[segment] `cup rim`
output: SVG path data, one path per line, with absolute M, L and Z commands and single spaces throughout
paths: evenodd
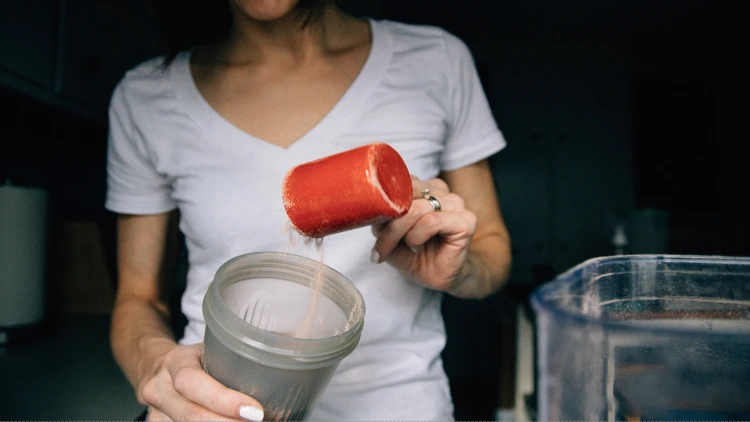
M 358 343 L 364 323 L 365 305 L 363 297 L 354 284 L 339 272 L 328 266 L 317 261 L 295 254 L 279 252 L 253 252 L 234 257 L 220 266 L 206 293 L 203 303 L 203 312 L 207 330 L 226 346 L 245 357 L 275 366 L 294 367 L 301 365 L 308 367 L 325 366 L 338 361 L 350 353 Z M 354 297 L 354 304 L 347 316 L 347 329 L 333 336 L 318 338 L 296 338 L 260 329 L 246 322 L 228 307 L 221 296 L 222 287 L 249 278 L 244 276 L 236 279 L 230 277 L 233 271 L 259 266 L 272 270 L 282 266 L 288 272 L 318 271 L 322 268 L 324 280 Z M 260 272 L 256 278 L 272 278 Z M 274 277 L 284 279 L 279 274 Z
M 750 276 L 750 258 L 746 257 L 702 255 L 674 255 L 640 254 L 638 255 L 624 255 L 597 257 L 585 261 L 562 273 L 553 279 L 537 287 L 530 295 L 530 304 L 538 317 L 544 315 L 553 320 L 568 324 L 586 325 L 592 327 L 599 327 L 604 330 L 627 331 L 637 333 L 647 332 L 654 334 L 659 333 L 663 335 L 684 335 L 719 336 L 727 338 L 750 339 L 747 331 L 737 332 L 717 329 L 712 331 L 694 327 L 672 327 L 642 326 L 634 324 L 632 320 L 609 320 L 577 311 L 556 306 L 554 300 L 561 297 L 556 292 L 564 286 L 577 282 L 583 282 L 584 272 L 609 264 L 626 263 L 703 264 L 730 266 L 734 268 L 743 268 Z

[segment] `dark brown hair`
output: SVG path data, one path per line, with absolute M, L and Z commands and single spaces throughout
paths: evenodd
M 160 20 L 164 45 L 166 52 L 164 63 L 165 68 L 171 63 L 179 52 L 200 45 L 214 42 L 227 34 L 232 24 L 232 17 L 228 0 L 152 0 L 152 5 Z M 321 15 L 325 7 L 332 0 L 300 0 L 296 7 L 300 11 L 303 18 L 301 23 L 303 28 Z

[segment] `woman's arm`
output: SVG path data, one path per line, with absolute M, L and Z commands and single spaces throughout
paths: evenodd
M 135 390 L 139 401 L 149 407 L 149 420 L 261 420 L 263 416 L 262 408 L 258 402 L 243 394 L 225 387 L 202 370 L 200 360 L 204 345 L 181 346 L 176 343 L 168 324 L 169 311 L 163 297 L 159 279 L 164 259 L 169 214 L 140 216 L 118 216 L 118 287 L 112 319 L 111 342 L 115 358 Z
M 135 389 L 139 402 L 144 403 L 142 395 L 144 383 L 157 372 L 164 355 L 177 345 L 168 324 L 169 311 L 159 288 L 159 277 L 164 254 L 169 214 L 137 216 L 119 215 L 117 222 L 117 241 L 118 285 L 112 318 L 111 335 L 111 342 L 114 355 L 126 376 Z
M 508 279 L 511 265 L 510 238 L 502 218 L 488 161 L 484 160 L 460 169 L 443 173 L 440 178 L 423 181 L 413 178 L 414 199 L 410 211 L 404 216 L 383 225 L 373 227 L 373 232 L 378 238 L 374 247 L 372 261 L 377 262 L 387 261 L 404 272 L 412 279 L 428 287 L 444 291 L 462 298 L 483 298 L 499 290 Z M 441 203 L 441 211 L 435 211 L 429 201 L 425 200 L 422 193 L 425 189 Z
M 511 248 L 510 237 L 502 217 L 488 160 L 483 161 L 454 171 L 444 172 L 441 176 L 449 186 L 452 192 L 463 198 L 466 209 L 474 213 L 476 217 L 477 227 L 469 246 L 469 254 L 454 284 L 447 292 L 459 297 L 472 298 L 485 297 L 499 290 L 509 278 L 511 267 Z

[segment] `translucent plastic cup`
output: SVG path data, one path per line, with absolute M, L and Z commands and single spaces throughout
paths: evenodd
M 339 363 L 357 346 L 364 321 L 365 306 L 361 294 L 351 282 L 338 272 L 318 262 L 292 254 L 264 252 L 243 255 L 230 260 L 220 267 L 204 298 L 203 309 L 206 325 L 203 366 L 208 373 L 226 386 L 252 396 L 264 406 L 266 420 L 300 420 L 326 386 Z
M 577 266 L 536 290 L 532 296 L 532 305 L 537 315 L 537 362 L 538 420 L 750 420 L 750 258 L 683 256 L 634 255 L 592 259 Z

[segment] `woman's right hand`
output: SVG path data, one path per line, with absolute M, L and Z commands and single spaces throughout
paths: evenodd
M 168 324 L 170 310 L 164 300 L 162 275 L 171 271 L 164 266 L 168 250 L 171 257 L 171 227 L 176 230 L 178 218 L 176 211 L 151 215 L 119 215 L 117 220 L 118 288 L 112 315 L 111 336 L 113 355 L 136 392 L 139 403 L 149 406 L 148 420 L 198 421 L 203 420 L 262 420 L 264 414 L 261 405 L 253 398 L 225 387 L 202 369 L 203 343 L 186 346 L 176 345 L 171 328 Z
M 177 346 L 163 356 L 161 363 L 154 371 L 154 376 L 144 382 L 138 394 L 139 400 L 148 406 L 148 421 L 189 421 L 243 420 L 262 421 L 264 413 L 261 405 L 253 398 L 224 386 L 203 370 L 201 364 L 203 343 L 187 346 Z

